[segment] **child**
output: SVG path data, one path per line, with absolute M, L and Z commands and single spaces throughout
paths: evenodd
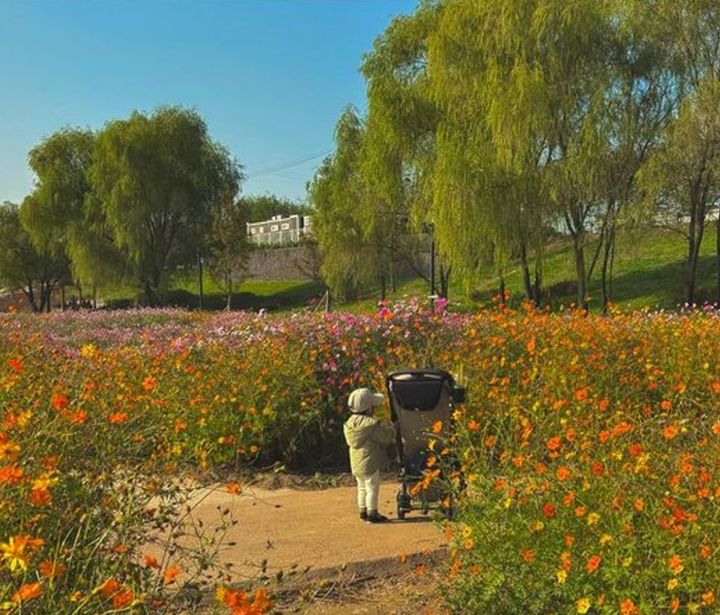
M 380 479 L 380 470 L 390 462 L 386 448 L 395 441 L 395 429 L 383 423 L 373 416 L 374 407 L 382 403 L 384 396 L 367 388 L 359 388 L 352 392 L 348 400 L 348 405 L 352 415 L 344 424 L 344 435 L 349 448 L 351 471 L 357 482 L 358 494 L 358 504 L 361 520 L 371 523 L 383 522 L 389 520 L 378 512 L 378 506 Z

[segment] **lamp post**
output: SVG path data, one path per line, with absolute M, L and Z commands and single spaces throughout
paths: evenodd
M 427 223 L 423 223 L 422 228 L 423 232 L 430 235 L 431 241 L 430 266 L 430 294 L 434 296 L 436 294 L 435 281 L 435 250 L 434 229 L 434 225 L 431 221 Z
M 203 310 L 203 301 L 204 297 L 203 288 L 203 259 L 200 251 L 198 250 L 197 256 L 198 270 L 198 277 L 199 299 L 199 310 Z

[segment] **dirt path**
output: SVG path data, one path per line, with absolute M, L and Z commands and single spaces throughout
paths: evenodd
M 194 517 L 201 520 L 206 528 L 216 526 L 221 516 L 239 521 L 227 533 L 220 555 L 222 563 L 232 563 L 237 580 L 254 578 L 263 573 L 271 578 L 281 578 L 278 594 L 285 595 L 283 612 L 317 613 L 323 615 L 377 614 L 438 612 L 404 608 L 434 600 L 430 570 L 444 557 L 444 541 L 441 527 L 429 517 L 416 512 L 401 521 L 395 517 L 395 483 L 383 483 L 380 494 L 380 510 L 392 518 L 386 524 L 365 524 L 357 516 L 354 487 L 340 487 L 316 491 L 281 489 L 271 491 L 246 486 L 241 495 L 231 494 L 221 487 L 199 491 L 195 499 Z

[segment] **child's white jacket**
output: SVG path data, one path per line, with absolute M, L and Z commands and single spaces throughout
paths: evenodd
M 366 415 L 354 414 L 344 424 L 344 435 L 349 448 L 351 469 L 353 476 L 368 477 L 387 466 L 390 460 L 387 451 L 388 446 L 395 441 L 395 431 L 393 427 L 384 424 L 378 419 Z

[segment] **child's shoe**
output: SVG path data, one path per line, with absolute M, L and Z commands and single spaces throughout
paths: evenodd
M 388 521 L 388 517 L 381 514 L 376 511 L 370 511 L 367 516 L 367 522 L 372 523 L 380 523 Z
M 359 516 L 362 522 L 367 522 L 368 518 L 368 515 L 366 510 L 364 509 L 362 510 L 360 510 Z

